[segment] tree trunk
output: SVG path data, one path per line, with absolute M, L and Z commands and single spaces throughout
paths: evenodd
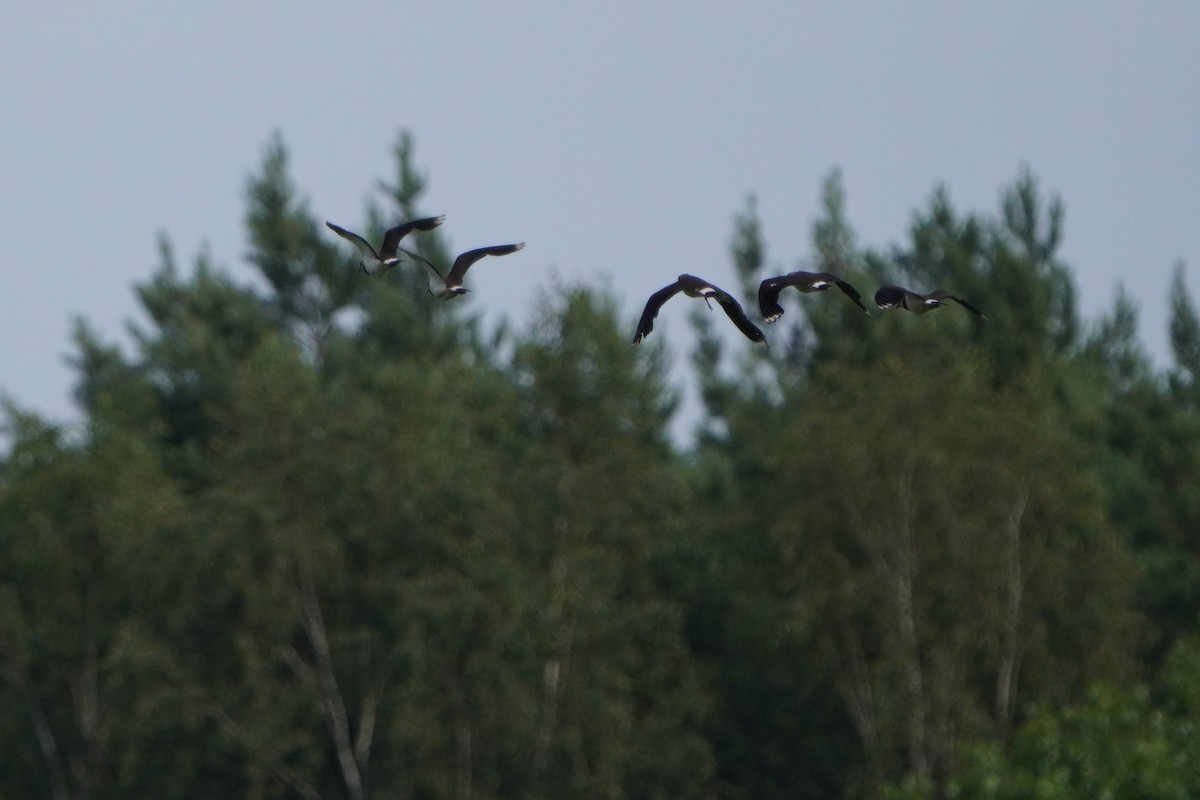
M 69 777 L 56 738 L 43 709 L 41 702 L 28 677 L 28 670 L 25 657 L 14 644 L 0 640 L 0 655 L 4 658 L 3 673 L 7 679 L 17 690 L 18 696 L 22 698 L 33 729 L 36 740 L 48 773 L 53 800 L 70 800 Z
M 876 785 L 882 784 L 883 774 L 874 696 L 869 669 L 860 639 L 848 616 L 839 612 L 838 628 L 841 640 L 840 662 L 837 674 L 837 686 L 867 755 L 870 773 Z
M 553 640 L 551 653 L 544 663 L 541 719 L 535 741 L 531 772 L 531 784 L 535 798 L 545 796 L 544 779 L 549 756 L 558 727 L 558 716 L 574 635 L 574 619 L 568 619 L 565 607 L 568 584 L 568 570 L 566 558 L 560 552 L 553 557 L 550 570 L 551 594 L 548 622 Z M 553 521 L 556 537 L 561 544 L 568 534 L 568 520 L 560 516 Z
M 336 680 L 330 647 L 310 568 L 297 553 L 303 627 L 313 648 L 316 680 L 329 731 L 332 738 L 337 760 L 349 800 L 363 800 L 364 791 L 360 764 L 357 759 L 346 708 Z
M 903 671 L 907 709 L 907 732 L 910 766 L 919 777 L 927 779 L 931 773 L 928 745 L 928 708 L 917 628 L 914 600 L 914 588 L 919 560 L 916 541 L 916 512 L 913 487 L 914 469 L 911 465 L 901 473 L 898 483 L 898 511 L 894 536 L 894 551 L 891 583 L 899 636 L 900 656 Z
M 1020 660 L 1019 641 L 1019 620 L 1023 595 L 1024 578 L 1021 559 L 1021 527 L 1028 500 L 1028 489 L 1019 494 L 1010 511 L 1006 529 L 1006 547 L 1005 562 L 1007 579 L 1005 615 L 1002 648 L 997 674 L 995 698 L 995 715 L 1001 730 L 1006 733 L 1011 722 L 1011 704 L 1015 693 Z

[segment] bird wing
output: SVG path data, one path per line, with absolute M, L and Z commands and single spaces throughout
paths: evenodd
M 899 286 L 883 286 L 878 289 L 874 295 L 874 299 L 877 306 L 885 309 L 898 308 L 906 308 L 904 300 L 909 291 Z
M 953 300 L 971 312 L 986 319 L 986 316 L 982 312 L 966 301 L 954 295 L 946 294 L 945 297 L 949 299 Z
M 961 298 L 943 289 L 938 289 L 927 295 L 925 299 L 937 301 L 952 300 L 961 305 L 973 313 L 982 317 L 985 316 L 977 309 L 969 303 Z
M 358 248 L 364 259 L 370 258 L 376 260 L 381 260 L 379 255 L 374 249 L 369 242 L 359 235 L 327 221 L 325 225 L 338 235 L 354 244 Z
M 850 283 L 831 273 L 821 273 L 818 277 L 822 279 L 831 281 L 864 312 L 869 314 L 870 312 L 861 300 L 861 295 Z
M 683 285 L 679 280 L 652 294 L 648 299 L 638 324 L 632 344 L 637 344 L 653 330 L 653 322 L 663 304 L 682 289 Z
M 778 301 L 779 296 L 784 288 L 791 284 L 787 282 L 788 275 L 764 279 L 760 284 L 758 291 L 758 301 L 760 313 L 767 323 L 773 323 L 784 314 L 784 309 Z
M 437 283 L 444 283 L 442 275 L 435 265 L 423 257 L 412 251 L 400 247 L 398 252 L 402 252 L 414 261 L 421 265 L 429 274 L 430 280 L 436 280 Z
M 446 284 L 451 285 L 461 285 L 462 280 L 470 266 L 485 256 L 501 256 L 513 253 L 525 247 L 525 243 L 499 245 L 480 248 L 464 252 L 457 257 L 446 278 Z
M 380 258 L 391 258 L 396 257 L 400 241 L 409 233 L 413 231 L 430 231 L 437 227 L 445 220 L 445 215 L 441 216 L 408 221 L 389 229 L 385 234 L 380 251 Z
M 744 335 L 752 341 L 757 343 L 766 341 L 766 337 L 760 329 L 751 322 L 738 302 L 732 295 L 719 289 L 712 297 L 720 304 L 727 315 Z

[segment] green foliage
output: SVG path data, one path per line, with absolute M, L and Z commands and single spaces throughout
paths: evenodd
M 1040 709 L 1018 730 L 1008 748 L 991 743 L 970 747 L 962 771 L 946 782 L 942 796 L 978 800 L 1002 800 L 1006 798 L 1052 798 L 1056 800 L 1107 798 L 1114 800 L 1184 800 L 1200 792 L 1200 742 L 1195 733 L 1200 714 L 1196 687 L 1200 685 L 1200 653 L 1192 642 L 1176 648 L 1168 663 L 1163 697 L 1156 699 L 1143 684 L 1123 689 L 1103 682 L 1092 687 L 1083 701 L 1065 707 Z M 930 787 L 911 781 L 887 795 L 894 799 L 931 797 Z
M 0 494 L 0 546 L 4 553 L 0 573 L 0 693 L 12 718 L 26 722 L 5 749 L 16 756 L 0 765 L 0 783 L 9 791 L 47 792 L 56 797 L 85 797 L 112 786 L 112 767 L 137 759 L 146 733 L 172 727 L 149 720 L 136 735 L 124 723 L 126 714 L 139 712 L 164 683 L 158 646 L 150 633 L 165 608 L 154 601 L 162 555 L 167 554 L 186 512 L 180 495 L 161 470 L 153 448 L 146 441 L 112 426 L 97 412 L 83 441 L 75 442 L 33 417 L 9 408 L 9 429 L 15 438 L 3 468 L 3 490 Z M 164 763 L 189 757 L 182 752 L 164 755 Z M 179 789 L 165 787 L 163 797 Z
M 1197 405 L 1197 381 L 1200 376 L 1200 320 L 1186 285 L 1183 266 L 1179 264 L 1175 270 L 1169 299 L 1171 314 L 1169 325 L 1170 340 L 1176 363 L 1175 373 L 1172 377 L 1172 385 L 1180 395 L 1188 396 L 1193 407 Z
M 1150 668 L 1156 667 L 1178 638 L 1194 630 L 1200 610 L 1200 561 L 1197 557 L 1196 523 L 1200 522 L 1200 417 L 1188 362 L 1193 346 L 1195 314 L 1180 268 L 1175 276 L 1170 295 L 1170 333 L 1177 363 L 1164 374 L 1156 374 L 1136 337 L 1136 310 L 1122 290 L 1118 292 L 1112 313 L 1101 319 L 1081 359 L 1099 366 L 1100 378 L 1089 404 L 1101 415 L 1101 422 L 1087 425 L 1103 446 L 1096 458 L 1105 475 L 1108 512 L 1130 544 L 1143 572 L 1135 603 L 1148 619 L 1143 655 Z
M 362 315 L 361 323 L 353 338 L 354 350 L 368 350 L 374 357 L 426 358 L 444 358 L 465 345 L 478 350 L 478 319 L 463 310 L 464 303 L 431 302 L 423 270 L 394 270 L 382 281 L 363 281 L 361 273 L 355 275 L 357 288 L 355 302 Z M 408 131 L 401 131 L 394 149 L 396 177 L 392 183 L 380 181 L 378 188 L 389 201 L 386 211 L 373 202 L 368 207 L 369 236 L 380 242 L 384 231 L 399 221 L 433 216 L 436 212 L 422 208 L 421 201 L 427 182 L 414 165 L 414 143 Z M 438 265 L 449 265 L 453 258 L 438 229 L 406 237 L 403 245 Z M 357 265 L 358 255 L 349 260 Z
M 287 153 L 280 135 L 276 134 L 266 151 L 261 175 L 251 177 L 247 184 L 248 210 L 246 220 L 251 246 L 249 258 L 274 291 L 269 303 L 278 324 L 299 328 L 319 355 L 332 328 L 334 315 L 348 303 L 358 283 L 353 273 L 346 270 L 334 244 L 321 235 L 322 229 L 299 198 L 288 174 Z
M 1063 212 L 1057 200 L 1045 211 L 1032 177 L 1024 175 L 1004 194 L 1000 219 L 959 215 L 942 189 L 912 223 L 912 246 L 885 256 L 856 253 L 843 212 L 844 194 L 836 172 L 823 188 L 823 212 L 814 225 L 814 263 L 833 268 L 853 283 L 896 282 L 922 289 L 949 288 L 985 307 L 986 321 L 951 307 L 920 318 L 892 312 L 870 320 L 837 295 L 805 297 L 785 350 L 731 379 L 711 367 L 701 378 L 715 432 L 704 441 L 702 487 L 716 502 L 716 538 L 738 544 L 710 550 L 722 587 L 708 601 L 726 620 L 704 630 L 721 687 L 770 686 L 780 697 L 755 701 L 777 713 L 747 719 L 732 702 L 720 707 L 721 722 L 745 732 L 729 741 L 724 775 L 761 797 L 789 792 L 727 765 L 751 741 L 759 765 L 793 764 L 792 786 L 805 784 L 813 794 L 842 791 L 876 795 L 884 784 L 908 773 L 924 785 L 955 769 L 960 741 L 1005 736 L 1029 702 L 1066 702 L 1092 680 L 1128 676 L 1139 644 L 1133 600 L 1137 566 L 1103 509 L 1106 474 L 1082 423 L 1103 426 L 1092 389 L 1118 377 L 1075 353 L 1074 289 L 1065 268 L 1054 260 Z M 743 626 L 757 618 L 777 621 L 751 672 L 772 680 L 756 684 L 726 657 Z M 1113 354 L 1135 324 L 1126 308 L 1099 350 Z M 824 741 L 806 737 L 791 719 L 819 719 Z M 1139 374 L 1138 351 L 1129 342 L 1122 364 L 1131 378 Z M 787 677 L 790 653 L 805 653 L 804 674 Z M 745 235 L 734 245 L 752 251 Z
M 469 301 L 435 302 L 411 268 L 369 279 L 294 186 L 282 137 L 274 137 L 246 187 L 249 259 L 262 281 L 241 286 L 201 253 L 185 275 L 164 236 L 159 270 L 135 289 L 148 322 L 133 327 L 133 353 L 102 341 L 83 320 L 75 324 L 79 428 L 63 430 L 7 403 L 0 475 L 0 702 L 0 796 L 305 798 L 436 797 L 790 798 L 795 797 L 1185 797 L 1196 793 L 1200 571 L 1195 538 L 1200 503 L 1197 315 L 1179 269 L 1170 299 L 1174 366 L 1157 373 L 1137 338 L 1137 308 L 1121 289 L 1110 313 L 1088 327 L 1077 316 L 1072 275 L 1058 257 L 1065 211 L 1025 170 L 1002 192 L 998 214 L 961 213 L 941 187 L 915 215 L 907 241 L 882 253 L 857 246 L 839 171 L 824 180 L 810 253 L 791 267 L 834 271 L 869 295 L 882 282 L 951 289 L 985 309 L 985 321 L 952 306 L 932 314 L 864 313 L 840 295 L 784 295 L 788 315 L 771 329 L 772 348 L 749 348 L 696 308 L 694 363 L 705 409 L 697 445 L 683 453 L 667 434 L 677 403 L 662 342 L 630 348 L 627 324 L 608 287 L 568 284 L 546 290 L 525 330 L 483 333 Z M 412 137 L 403 131 L 362 224 L 336 219 L 377 239 L 395 221 L 429 215 Z M 767 239 L 752 194 L 734 220 L 731 254 L 740 293 L 751 309 L 767 268 Z M 406 243 L 440 264 L 452 255 L 438 229 Z

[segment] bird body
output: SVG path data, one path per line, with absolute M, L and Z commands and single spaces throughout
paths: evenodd
M 778 300 L 782 290 L 791 285 L 804 294 L 825 291 L 835 285 L 860 308 L 865 312 L 870 313 L 862 302 L 860 293 L 850 284 L 832 273 L 826 272 L 815 273 L 804 271 L 797 271 L 782 276 L 767 278 L 760 283 L 758 294 L 759 310 L 766 322 L 773 323 L 783 315 L 784 311 Z
M 500 256 L 517 252 L 525 247 L 525 242 L 513 244 L 498 245 L 479 248 L 462 253 L 457 257 L 448 273 L 443 277 L 441 273 L 433 264 L 423 257 L 408 251 L 402 251 L 423 267 L 427 273 L 429 294 L 444 300 L 452 299 L 470 291 L 461 284 L 466 272 L 474 263 L 487 256 Z
M 890 309 L 901 308 L 918 315 L 923 314 L 935 308 L 944 305 L 946 300 L 952 300 L 973 313 L 986 319 L 986 316 L 971 304 L 945 290 L 936 290 L 928 294 L 920 294 L 899 286 L 885 286 L 878 289 L 875 295 L 875 302 L 881 309 Z
M 338 235 L 354 244 L 361 254 L 360 266 L 366 274 L 377 277 L 381 276 L 402 262 L 409 253 L 399 248 L 400 241 L 411 231 L 430 231 L 440 225 L 445 219 L 444 215 L 435 217 L 416 220 L 403 223 L 387 230 L 378 251 L 364 238 L 358 234 L 327 221 L 325 225 Z
M 695 276 L 687 274 L 680 274 L 676 281 L 652 294 L 648 300 L 638 324 L 633 341 L 635 345 L 644 339 L 653 329 L 653 322 L 663 304 L 676 294 L 681 292 L 687 296 L 695 298 L 703 298 L 708 305 L 709 300 L 716 300 L 730 319 L 747 338 L 756 343 L 765 343 L 766 339 L 762 331 L 751 322 L 739 304 L 733 296 L 711 283 Z

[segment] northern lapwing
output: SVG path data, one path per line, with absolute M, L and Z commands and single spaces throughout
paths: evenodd
M 465 273 L 474 263 L 487 256 L 501 256 L 517 252 L 525 247 L 525 243 L 521 243 L 489 246 L 471 250 L 458 255 L 449 271 L 444 278 L 438 269 L 424 257 L 406 250 L 401 251 L 426 268 L 428 276 L 428 289 L 430 294 L 445 300 L 459 296 L 469 291 L 462 283 Z
M 760 283 L 758 294 L 759 309 L 766 323 L 773 323 L 785 313 L 778 300 L 783 289 L 789 286 L 793 286 L 803 293 L 809 293 L 825 291 L 835 285 L 864 312 L 869 313 L 862 301 L 860 293 L 849 283 L 841 279 L 837 275 L 827 272 L 816 273 L 804 271 L 797 271 L 782 276 L 767 278 Z
M 644 339 L 653 329 L 653 322 L 663 304 L 677 293 L 682 292 L 689 297 L 703 298 L 712 310 L 708 300 L 716 300 L 730 319 L 747 338 L 756 343 L 766 343 L 766 338 L 762 331 L 751 322 L 740 305 L 733 296 L 716 286 L 698 277 L 682 273 L 675 282 L 661 289 L 650 296 L 639 321 L 633 341 L 635 345 Z
M 405 259 L 400 253 L 408 253 L 399 249 L 399 242 L 411 231 L 429 231 L 439 226 L 446 218 L 441 216 L 405 222 L 387 230 L 378 253 L 368 241 L 361 236 L 330 222 L 325 223 L 333 232 L 354 244 L 362 256 L 360 266 L 365 273 L 372 276 L 381 276 Z
M 945 300 L 952 300 L 973 313 L 986 319 L 986 315 L 966 301 L 944 290 L 936 290 L 928 294 L 920 294 L 898 286 L 885 286 L 878 289 L 874 298 L 877 306 L 883 309 L 890 309 L 901 308 L 919 315 L 945 304 Z

